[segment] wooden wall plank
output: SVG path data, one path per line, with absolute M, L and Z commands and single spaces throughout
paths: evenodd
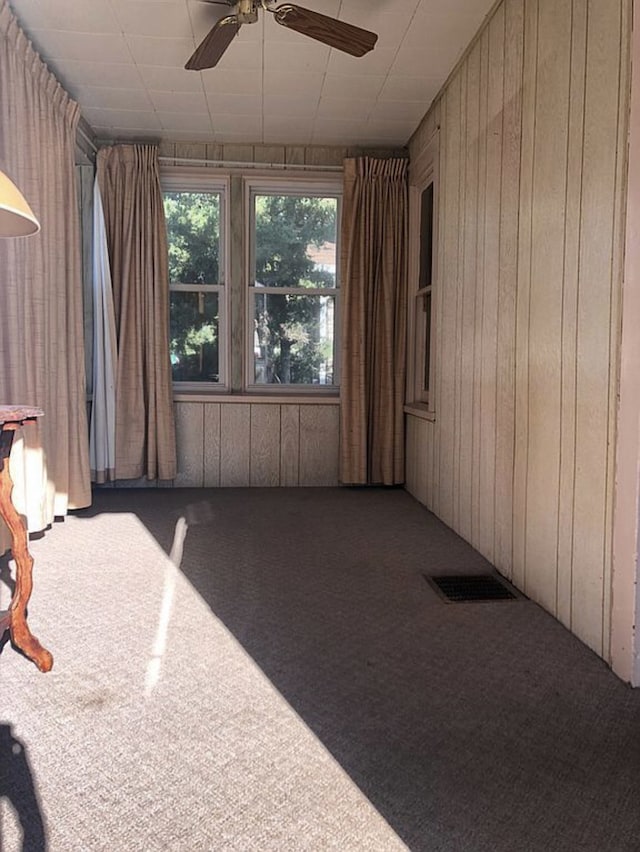
M 571 0 L 539 0 L 538 78 L 536 116 L 532 258 L 529 327 L 529 428 L 527 507 L 527 583 L 525 591 L 552 613 L 556 612 L 557 580 L 558 491 L 560 460 L 562 305 L 564 266 L 564 233 L 566 202 L 566 160 L 568 127 L 571 32 Z
M 480 53 L 479 118 L 477 217 L 476 248 L 476 277 L 474 311 L 473 376 L 472 454 L 471 503 L 471 542 L 475 547 L 480 548 L 482 536 L 480 512 L 480 481 L 482 442 L 480 414 L 482 395 L 482 319 L 484 312 L 484 281 L 486 202 L 487 134 L 489 59 L 489 31 L 485 28 L 479 41 Z
M 221 405 L 217 403 L 205 403 L 204 408 L 204 471 L 203 478 L 205 487 L 218 487 L 220 483 L 220 411 Z
M 428 146 L 439 127 L 439 116 L 438 114 L 439 98 L 421 122 L 411 139 L 409 144 L 410 152 L 414 152 L 422 150 Z
M 285 145 L 256 145 L 254 148 L 254 158 L 255 162 L 259 162 L 271 164 L 276 163 L 285 164 Z
M 481 51 L 479 41 L 470 54 L 466 64 L 467 89 L 466 94 L 466 136 L 464 148 L 466 164 L 463 209 L 461 276 L 460 358 L 461 362 L 458 449 L 459 467 L 457 481 L 458 526 L 460 534 L 467 540 L 472 539 L 473 422 L 474 402 L 474 370 L 477 276 L 478 192 L 480 134 L 480 83 Z
M 223 159 L 223 146 L 219 143 L 206 143 L 206 159 L 214 163 Z M 215 164 L 211 167 L 215 168 Z
M 176 143 L 168 140 L 161 140 L 158 145 L 158 156 L 172 160 L 175 156 L 175 147 Z M 167 165 L 172 165 L 175 163 L 167 163 Z
M 408 414 L 406 418 L 406 473 L 405 488 L 414 497 L 425 506 L 431 508 L 434 492 L 433 467 L 434 423 L 421 417 Z
M 629 100 L 631 67 L 631 52 L 632 8 L 630 2 L 622 2 L 621 7 L 620 52 L 620 83 L 619 87 L 615 203 L 612 264 L 612 302 L 610 348 L 609 396 L 607 483 L 605 521 L 605 570 L 603 604 L 603 644 L 602 655 L 606 661 L 612 662 L 613 596 L 613 518 L 616 469 L 615 460 L 618 441 L 618 427 L 619 407 L 616 403 L 616 396 L 621 393 L 620 381 L 622 334 L 622 286 L 625 255 L 626 207 L 627 195 L 631 195 L 628 174 L 627 142 L 629 138 L 630 108 Z
M 422 418 L 416 418 L 416 451 L 416 497 L 423 505 L 427 505 L 428 483 L 428 468 L 427 463 L 428 459 L 427 452 L 428 434 L 427 436 L 429 422 Z
M 425 456 L 426 486 L 425 506 L 433 512 L 433 497 L 435 490 L 434 484 L 433 457 L 433 451 L 435 431 L 435 424 L 433 420 L 427 420 L 425 426 L 422 451 Z
M 432 346 L 435 357 L 433 398 L 435 403 L 435 411 L 439 413 L 441 406 L 441 364 L 440 351 L 443 308 L 445 297 L 443 284 L 445 265 L 444 238 L 445 207 L 443 201 L 446 189 L 446 148 L 445 141 L 447 134 L 446 110 L 443 103 L 443 97 L 439 97 L 433 107 L 434 119 L 434 128 L 440 127 L 438 146 L 438 178 L 439 184 L 437 206 L 438 225 L 436 229 L 437 242 L 436 253 L 437 260 L 434 292 L 432 298 L 434 302 L 435 326 L 432 330 L 434 340 Z M 432 507 L 434 512 L 439 513 L 440 505 L 440 427 L 433 433 L 433 455 L 432 482 L 438 482 L 438 488 L 434 487 Z
M 288 404 L 280 406 L 281 416 L 280 453 L 280 485 L 285 486 L 297 486 L 299 482 L 300 425 L 300 405 Z
M 251 404 L 250 482 L 251 486 L 279 486 L 280 479 L 280 405 L 258 404 Z
M 176 487 L 198 487 L 203 485 L 203 403 L 175 403 L 177 467 L 177 473 L 174 483 Z
M 340 146 L 310 146 L 305 149 L 305 164 L 313 166 L 342 166 L 344 160 L 347 155 L 347 148 Z
M 239 403 L 225 404 L 221 405 L 220 472 L 220 486 L 250 486 L 250 405 Z
M 176 142 L 175 147 L 175 158 L 180 158 L 200 160 L 204 160 L 207 155 L 207 150 L 206 143 L 202 142 Z
M 534 3 L 526 3 L 525 9 L 522 100 L 523 106 L 518 233 L 518 289 L 516 303 L 515 425 L 514 458 L 513 562 L 512 571 L 512 581 L 522 590 L 526 585 L 527 478 L 528 474 L 529 412 L 528 384 L 529 380 L 529 300 L 531 288 L 531 281 L 534 157 L 534 148 L 537 89 L 538 11 Z
M 299 484 L 307 486 L 325 486 L 338 484 L 339 414 L 339 406 L 302 405 L 300 409 L 300 455 Z
M 598 653 L 602 653 L 602 620 L 605 574 L 605 544 L 604 525 L 607 495 L 609 368 L 611 326 L 613 229 L 615 219 L 616 153 L 618 129 L 618 101 L 610 96 L 618 87 L 621 33 L 620 4 L 614 0 L 598 0 L 588 4 L 587 62 L 585 100 L 580 267 L 577 340 L 575 513 L 580 519 L 580 527 L 574 536 L 574 563 L 581 568 L 573 571 L 573 598 L 572 628 L 577 635 Z
M 461 149 L 460 124 L 461 102 L 461 88 L 460 79 L 458 75 L 451 83 L 446 93 L 444 106 L 447 116 L 446 134 L 443 141 L 446 150 L 444 180 L 444 192 L 441 197 L 442 213 L 442 237 L 445 255 L 448 260 L 437 283 L 442 297 L 442 306 L 439 318 L 441 323 L 438 332 L 440 354 L 438 360 L 439 378 L 439 392 L 438 415 L 440 426 L 440 446 L 439 453 L 440 475 L 439 513 L 446 524 L 453 523 L 454 492 L 455 372 L 455 356 L 458 277 L 459 192 Z
M 453 496 L 452 523 L 456 528 L 460 528 L 460 468 L 462 420 L 461 416 L 463 391 L 463 324 L 464 288 L 465 232 L 463 226 L 457 228 L 457 277 L 455 315 L 454 401 L 453 444 L 454 448 L 453 467 Z M 468 77 L 467 73 L 460 73 L 460 104 L 460 178 L 458 184 L 458 219 L 461 225 L 465 217 L 468 174 L 467 168 L 468 158 L 466 154 L 467 123 Z
M 522 116 L 522 84 L 524 0 L 508 0 L 505 4 L 505 34 L 501 185 L 497 333 L 495 478 L 495 525 L 494 558 L 496 567 L 507 576 L 512 576 L 514 433 L 515 427 L 515 342 L 517 283 L 519 182 Z
M 483 295 L 481 326 L 482 337 L 479 412 L 480 425 L 479 518 L 477 549 L 490 561 L 494 560 L 495 503 L 496 395 L 498 303 L 498 282 L 500 266 L 501 177 L 502 159 L 505 13 L 503 4 L 496 11 L 488 27 L 489 43 L 486 131 L 487 139 L 485 185 L 485 201 Z
M 285 146 L 285 162 L 289 165 L 304 165 L 305 161 L 305 146 Z
M 417 455 L 420 450 L 417 438 L 417 418 L 410 415 L 405 416 L 405 488 L 411 495 L 417 499 Z
M 230 162 L 253 162 L 254 158 L 254 145 L 228 143 L 223 143 L 223 160 Z
M 565 626 L 570 627 L 572 614 L 572 600 L 576 418 L 575 401 L 576 377 L 577 311 L 579 269 L 580 219 L 582 184 L 582 153 L 584 134 L 584 93 L 586 62 L 587 5 L 583 3 L 574 6 L 573 16 L 568 127 L 567 172 L 567 190 L 565 236 L 563 303 L 562 309 L 561 410 L 559 499 L 558 542 L 557 616 Z

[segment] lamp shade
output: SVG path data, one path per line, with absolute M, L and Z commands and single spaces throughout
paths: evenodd
M 37 233 L 40 229 L 39 223 L 28 204 L 21 193 L 13 183 L 4 173 L 0 171 L 0 237 L 16 237 L 27 236 Z

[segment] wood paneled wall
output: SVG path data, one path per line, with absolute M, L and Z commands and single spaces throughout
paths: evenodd
M 168 140 L 159 143 L 159 154 L 169 165 L 172 159 L 176 165 L 188 165 L 184 161 L 190 159 L 211 161 L 211 166 L 217 161 L 254 164 L 264 163 L 272 165 L 321 167 L 330 166 L 342 166 L 344 158 L 362 155 L 382 157 L 406 156 L 406 148 L 372 148 L 337 146 L 273 145 L 253 144 L 192 142 L 173 142 Z
M 249 402 L 179 402 L 175 404 L 178 460 L 178 475 L 173 484 L 180 487 L 187 486 L 223 487 L 230 486 L 328 486 L 338 485 L 339 406 L 337 401 L 333 404 L 316 404 Z
M 503 0 L 473 45 L 410 143 L 411 156 L 417 158 L 439 126 L 439 176 L 436 317 L 436 393 L 434 422 L 407 415 L 407 488 L 480 551 L 529 596 L 543 605 L 600 655 L 609 657 L 612 505 L 623 221 L 626 173 L 626 139 L 629 86 L 630 3 L 626 0 Z

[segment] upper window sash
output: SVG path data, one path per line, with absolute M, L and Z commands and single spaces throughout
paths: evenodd
M 222 176 L 218 174 L 210 174 L 205 170 L 183 169 L 175 167 L 161 169 L 161 189 L 163 193 L 193 192 L 198 193 L 217 193 L 220 197 L 219 228 L 219 244 L 218 281 L 208 281 L 203 283 L 215 285 L 224 284 L 229 281 L 229 250 L 230 216 L 229 204 L 230 194 L 230 180 L 228 176 Z M 187 282 L 171 282 L 171 284 L 178 283 L 189 283 Z
M 228 294 L 225 283 L 229 281 L 229 263 L 228 236 L 230 232 L 229 223 L 229 177 L 217 173 L 211 174 L 202 169 L 164 168 L 161 171 L 161 188 L 163 193 L 210 193 L 219 195 L 218 248 L 218 280 L 196 281 L 169 281 L 170 291 L 177 294 L 197 293 L 202 294 L 202 298 L 213 298 L 217 293 L 218 329 L 218 363 L 217 380 L 210 381 L 204 380 L 191 381 L 173 380 L 177 390 L 224 391 L 229 386 L 228 367 L 229 363 Z
M 245 179 L 245 207 L 248 212 L 245 225 L 246 229 L 245 235 L 247 250 L 247 282 L 249 287 L 255 286 L 256 252 L 255 213 L 255 203 L 258 196 L 273 196 L 335 198 L 336 202 L 335 264 L 334 285 L 336 291 L 339 287 L 340 228 L 342 197 L 342 184 L 340 180 L 279 178 L 270 179 L 250 177 Z

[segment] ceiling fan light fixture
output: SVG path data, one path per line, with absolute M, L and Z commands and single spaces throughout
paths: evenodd
M 242 24 L 248 24 L 257 22 L 258 18 L 258 7 L 255 0 L 238 0 L 238 7 L 236 15 L 239 23 Z

